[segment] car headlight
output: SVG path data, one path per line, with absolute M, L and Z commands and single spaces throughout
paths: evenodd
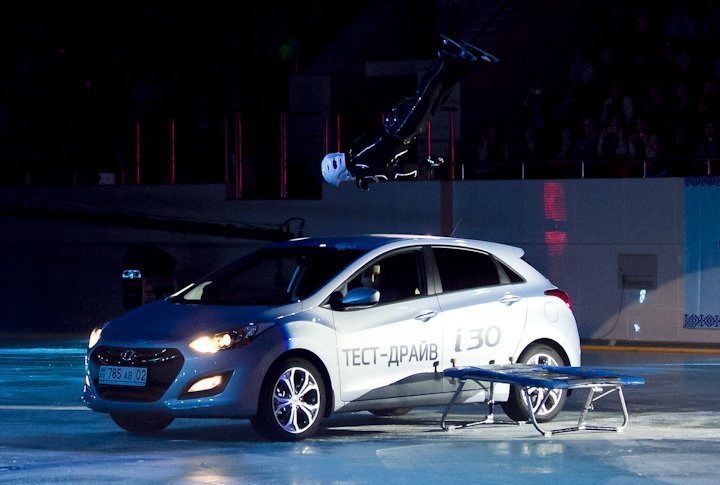
M 92 348 L 96 345 L 100 338 L 104 327 L 105 325 L 101 326 L 100 326 L 93 329 L 90 335 L 88 343 L 88 349 Z
M 192 341 L 189 345 L 190 348 L 200 353 L 215 353 L 221 350 L 249 345 L 256 336 L 263 330 L 273 324 L 257 324 L 251 323 L 239 329 L 207 335 L 201 336 Z

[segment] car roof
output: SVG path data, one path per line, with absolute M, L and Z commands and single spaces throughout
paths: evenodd
M 398 247 L 420 244 L 430 244 L 449 245 L 459 247 L 467 247 L 489 251 L 497 255 L 502 254 L 508 256 L 520 257 L 525 253 L 521 248 L 499 243 L 478 240 L 428 235 L 398 234 L 369 234 L 363 235 L 313 237 L 299 238 L 277 244 L 277 246 L 304 247 L 332 247 L 338 249 L 354 249 L 368 251 L 384 246 L 390 245 Z

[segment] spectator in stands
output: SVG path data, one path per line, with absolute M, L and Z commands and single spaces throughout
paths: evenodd
M 696 26 L 695 20 L 683 2 L 679 2 L 671 14 L 667 22 L 665 32 L 665 37 L 672 40 L 678 40 L 687 42 L 693 40 L 695 36 Z
M 603 47 L 600 53 L 599 61 L 597 65 L 595 79 L 595 91 L 599 93 L 606 93 L 613 82 L 622 78 L 623 72 L 622 67 L 616 58 L 615 51 L 610 47 Z
M 632 72 L 634 75 L 630 81 L 635 83 L 639 80 L 637 75 L 647 72 L 653 68 L 656 38 L 656 34 L 647 12 L 640 10 L 635 16 L 636 21 L 634 34 L 630 41 L 626 47 L 631 49 L 632 61 Z
M 596 159 L 598 155 L 598 146 L 599 136 L 596 129 L 595 121 L 591 118 L 585 118 L 583 121 L 583 134 L 575 143 L 573 149 L 573 159 L 588 160 Z
M 585 52 L 583 49 L 577 48 L 575 51 L 575 59 L 570 69 L 569 80 L 577 86 L 586 87 L 591 85 L 595 78 L 595 68 L 587 57 Z
M 685 83 L 679 83 L 676 88 L 675 98 L 669 114 L 674 124 L 689 125 L 696 117 L 695 103 L 692 101 L 689 88 Z
M 649 91 L 642 104 L 642 111 L 647 119 L 660 120 L 667 119 L 669 116 L 669 110 L 667 101 L 660 81 L 655 81 L 650 87 Z
M 720 9 L 715 1 L 708 1 L 704 3 L 705 10 L 702 17 L 699 21 L 697 27 L 703 43 L 713 43 L 717 42 L 720 35 Z
M 636 12 L 635 19 L 635 27 L 633 43 L 636 47 L 648 51 L 651 49 L 655 41 L 653 30 L 653 26 L 650 17 L 646 11 L 641 9 Z
M 692 144 L 689 136 L 690 132 L 688 125 L 677 125 L 674 129 L 673 136 L 667 147 L 666 153 L 669 157 L 674 158 L 691 157 L 695 155 L 695 151 Z
M 716 56 L 713 72 L 713 76 L 716 80 L 720 78 L 720 56 L 718 56 L 717 58 Z
M 635 123 L 635 128 L 628 138 L 628 149 L 630 157 L 636 159 L 644 159 L 647 155 L 647 145 L 649 136 L 646 123 L 644 119 L 638 116 Z
M 614 82 L 609 88 L 607 98 L 603 101 L 602 110 L 600 121 L 602 126 L 608 126 L 613 118 L 617 118 L 623 125 L 629 125 L 635 116 L 635 108 L 633 98 L 627 94 L 623 93 L 619 82 Z
M 551 115 L 550 100 L 540 81 L 536 79 L 529 90 L 523 104 L 524 109 L 526 113 L 526 125 L 531 126 L 540 132 L 546 129 Z
M 556 126 L 576 126 L 581 120 L 582 107 L 576 91 L 575 87 L 571 86 L 566 92 L 562 100 L 558 104 L 556 109 L 555 118 Z
M 658 135 L 652 132 L 647 139 L 646 148 L 646 158 L 650 160 L 656 160 L 660 155 L 661 147 L 660 143 L 660 139 Z
M 646 154 L 645 159 L 648 163 L 646 167 L 649 175 L 656 176 L 673 176 L 677 170 L 672 160 L 659 159 L 661 149 L 659 136 L 654 133 L 649 135 L 646 146 Z
M 628 153 L 627 142 L 619 116 L 614 116 L 609 125 L 601 132 L 598 144 L 598 155 L 602 158 L 612 159 L 625 157 Z
M 497 127 L 491 125 L 488 128 L 478 150 L 478 158 L 482 161 L 505 161 L 509 159 L 508 146 L 500 136 Z
M 708 80 L 703 83 L 702 92 L 699 98 L 699 111 L 704 120 L 712 120 L 717 119 L 718 115 L 720 115 L 720 99 L 718 95 L 715 82 L 712 80 Z
M 502 162 L 509 160 L 509 152 L 508 147 L 496 126 L 491 125 L 487 129 L 486 133 L 481 142 L 478 148 L 478 156 L 479 162 L 472 170 L 472 176 L 482 178 L 490 176 L 502 169 Z
M 697 146 L 696 155 L 699 158 L 716 158 L 720 156 L 720 147 L 717 139 L 715 136 L 715 123 L 712 121 L 707 121 L 704 125 L 703 130 L 703 134 Z
M 523 138 L 518 151 L 518 159 L 528 161 L 543 160 L 546 156 L 542 138 L 538 136 L 536 130 L 532 127 L 526 127 L 523 134 Z
M 560 130 L 560 135 L 559 146 L 557 150 L 556 158 L 559 160 L 570 160 L 573 156 L 573 138 L 572 129 L 569 127 L 562 127 Z
M 696 70 L 689 52 L 686 49 L 681 51 L 677 54 L 675 63 L 676 67 L 674 75 L 674 78 L 677 82 L 692 85 L 697 78 Z
M 658 75 L 666 74 L 674 71 L 675 67 L 675 50 L 674 43 L 670 40 L 665 40 L 662 47 L 662 50 L 657 62 L 657 70 Z

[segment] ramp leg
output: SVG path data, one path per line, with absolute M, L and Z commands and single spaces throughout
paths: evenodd
M 527 404 L 531 422 L 538 432 L 545 437 L 550 437 L 554 433 L 551 431 L 547 431 L 540 427 L 537 421 L 535 414 L 535 408 L 541 408 L 550 395 L 550 392 L 545 392 L 542 400 L 538 401 L 536 406 L 533 405 L 530 395 L 530 389 L 527 387 L 523 387 L 523 391 L 525 398 Z
M 596 393 L 601 392 L 603 388 L 592 387 L 589 391 L 588 395 L 578 421 L 578 428 L 582 428 L 586 423 L 586 419 L 588 414 L 593 408 L 594 397 Z
M 623 392 L 622 387 L 618 387 L 617 390 L 619 398 L 623 413 L 623 421 L 622 425 L 617 428 L 617 432 L 622 432 L 627 425 L 629 421 L 629 416 Z
M 446 424 L 446 419 L 455 402 L 462 391 L 465 384 L 465 380 L 460 378 L 457 389 L 455 391 L 451 400 L 448 404 L 442 416 L 441 421 L 441 428 L 446 431 L 450 429 Z

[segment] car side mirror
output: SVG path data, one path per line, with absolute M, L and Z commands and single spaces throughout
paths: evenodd
M 380 298 L 380 294 L 378 290 L 364 287 L 358 287 L 351 290 L 343 297 L 340 292 L 333 293 L 330 298 L 330 305 L 332 309 L 337 310 L 349 308 L 353 307 L 372 306 L 378 303 Z

